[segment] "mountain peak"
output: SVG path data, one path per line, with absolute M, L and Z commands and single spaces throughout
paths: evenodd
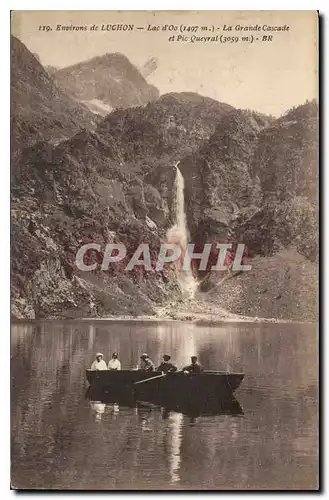
M 117 52 L 113 53 L 107 53 L 62 69 L 58 71 L 54 74 L 54 79 L 59 86 L 94 111 L 97 104 L 99 114 L 106 115 L 111 109 L 122 108 L 144 105 L 157 99 L 159 95 L 158 90 L 153 86 L 148 84 L 144 77 L 140 72 L 137 67 L 133 65 L 125 55 Z

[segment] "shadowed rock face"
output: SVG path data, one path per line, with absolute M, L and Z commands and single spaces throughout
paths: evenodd
M 38 317 L 107 314 L 152 314 L 154 305 L 168 295 L 179 295 L 175 272 L 167 271 L 150 274 L 139 267 L 130 273 L 124 273 L 124 266 L 118 265 L 111 267 L 108 273 L 80 273 L 75 265 L 75 254 L 83 243 L 94 242 L 104 246 L 108 242 L 125 243 L 129 259 L 140 243 L 149 243 L 153 252 L 158 248 L 165 231 L 168 208 L 155 187 L 148 185 L 121 165 L 115 152 L 94 133 L 83 132 L 55 147 L 43 143 L 24 151 L 13 167 L 12 283 L 17 315 L 24 315 L 26 309 L 33 309 Z M 23 295 L 27 303 L 21 306 L 20 299 Z
M 318 201 L 317 194 L 318 172 L 318 107 L 315 100 L 293 109 L 274 122 L 260 133 L 258 144 L 251 166 L 252 176 L 259 178 L 262 195 L 261 211 L 241 223 L 240 232 L 246 242 L 257 254 L 268 255 L 292 245 L 303 255 L 308 259 L 316 260 L 318 253 Z
M 221 118 L 214 132 L 210 137 L 199 149 L 196 154 L 186 157 L 181 163 L 181 169 L 186 179 L 187 212 L 190 231 L 194 239 L 201 243 L 228 238 L 229 229 L 233 230 L 240 214 L 254 213 L 259 209 L 261 201 L 261 193 L 258 179 L 253 179 L 250 167 L 258 141 L 260 127 L 253 118 L 243 111 L 237 110 L 232 110 Z
M 90 59 L 92 60 L 82 62 L 62 69 L 54 73 L 54 79 L 57 85 L 78 100 L 87 104 L 91 103 L 95 106 L 97 102 L 100 109 L 102 103 L 106 111 L 106 105 L 111 110 L 117 108 L 126 108 L 144 105 L 157 99 L 159 95 L 158 91 L 154 86 L 149 85 L 137 68 L 123 55 L 119 53 L 112 53 Z
M 317 225 L 317 120 L 318 108 L 314 101 L 291 110 L 284 116 L 276 120 L 264 117 L 259 120 L 256 114 L 239 110 L 234 110 L 222 116 L 214 132 L 194 154 L 186 156 L 179 164 L 185 178 L 188 224 L 193 240 L 202 243 L 223 239 L 231 239 L 245 243 L 248 247 L 251 255 L 269 255 L 292 245 L 305 257 L 312 260 L 316 259 L 318 242 Z
M 85 106 L 79 104 L 56 86 L 53 80 L 33 54 L 16 38 L 11 36 L 11 126 L 12 148 L 17 149 L 41 140 L 56 142 L 69 137 L 84 127 L 94 129 L 97 123 L 97 117 L 90 112 Z
M 172 222 L 174 171 L 173 167 L 178 161 L 185 180 L 185 196 L 187 219 L 192 241 L 199 243 L 229 239 L 246 243 L 250 255 L 270 256 L 285 247 L 298 246 L 299 255 L 308 260 L 316 258 L 317 224 L 316 173 L 317 151 L 317 106 L 314 102 L 298 107 L 277 120 L 248 111 L 242 111 L 194 93 L 170 93 L 144 106 L 113 111 L 95 127 L 94 116 L 60 90 L 31 53 L 15 38 L 13 44 L 13 82 L 12 229 L 12 284 L 13 314 L 17 317 L 71 317 L 113 314 L 153 314 L 157 305 L 177 300 L 181 297 L 175 270 L 169 267 L 161 273 L 151 273 L 139 268 L 130 274 L 125 273 L 121 264 L 114 266 L 106 273 L 81 273 L 75 266 L 75 255 L 80 245 L 91 241 L 99 243 L 120 242 L 127 246 L 129 258 L 139 243 L 151 243 L 152 259 Z M 136 86 L 145 81 L 121 54 L 107 59 L 124 78 L 135 79 Z M 228 280 L 225 285 L 227 296 L 234 302 L 235 291 Z M 262 315 L 262 305 L 254 309 L 249 300 L 248 309 Z M 244 286 L 244 275 L 239 277 L 240 296 Z M 246 312 L 240 300 L 240 310 L 235 312 Z M 282 294 L 275 287 L 275 298 Z M 68 138 L 56 144 L 66 133 Z M 91 262 L 99 256 L 90 255 Z

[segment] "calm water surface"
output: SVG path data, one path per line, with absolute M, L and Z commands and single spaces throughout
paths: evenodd
M 313 489 L 318 486 L 318 353 L 317 328 L 313 325 L 243 324 L 203 327 L 187 323 L 102 322 L 54 322 L 15 324 L 12 328 L 12 420 L 12 486 L 19 488 L 82 489 Z M 189 362 L 190 355 L 197 354 L 205 369 L 243 371 L 247 374 L 236 396 L 244 412 L 240 415 L 208 415 L 195 418 L 176 412 L 165 412 L 163 408 L 153 405 L 126 406 L 121 404 L 92 401 L 86 397 L 85 369 L 90 366 L 97 351 L 102 351 L 107 362 L 113 350 L 119 352 L 123 370 L 135 367 L 142 352 L 147 351 L 155 362 L 165 353 L 171 353 L 173 361 L 180 366 Z

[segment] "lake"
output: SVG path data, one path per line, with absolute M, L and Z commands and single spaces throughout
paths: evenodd
M 12 350 L 11 371 L 11 483 L 14 488 L 81 489 L 215 489 L 317 489 L 318 483 L 318 334 L 316 325 L 306 324 L 245 323 L 204 326 L 186 322 L 85 321 L 47 321 L 12 324 L 11 337 Z M 189 363 L 191 355 L 197 354 L 204 369 L 242 371 L 246 376 L 235 395 L 243 411 L 224 414 L 191 416 L 149 404 L 126 405 L 116 401 L 106 403 L 85 397 L 88 386 L 84 369 L 89 368 L 97 351 L 101 351 L 107 363 L 114 351 L 118 351 L 123 369 L 135 368 L 142 352 L 146 351 L 156 363 L 168 352 L 179 368 Z

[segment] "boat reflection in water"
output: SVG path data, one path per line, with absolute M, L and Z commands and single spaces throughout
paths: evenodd
M 230 415 L 234 416 L 243 415 L 243 410 L 236 398 L 232 395 L 229 399 L 217 400 L 212 399 L 209 401 L 200 400 L 196 399 L 179 403 L 176 396 L 172 398 L 168 396 L 164 399 L 163 396 L 156 397 L 154 394 L 150 394 L 147 398 L 142 400 L 129 390 L 124 391 L 106 390 L 107 389 L 100 390 L 89 386 L 86 392 L 86 398 L 90 401 L 91 405 L 96 405 L 91 407 L 97 412 L 103 414 L 105 407 L 111 409 L 114 415 L 118 415 L 120 407 L 124 407 L 135 408 L 136 414 L 140 415 L 142 420 L 147 418 L 147 414 L 156 409 L 160 411 L 163 419 L 164 420 L 168 419 L 172 412 L 179 413 L 190 417 L 192 424 L 197 417 L 213 416 L 218 415 Z
M 105 410 L 106 404 L 101 402 L 102 401 L 92 401 L 91 399 L 90 404 L 91 408 L 95 416 L 95 420 L 98 421 L 100 421 Z
M 90 402 L 90 406 L 95 416 L 95 421 L 100 421 L 106 409 L 112 413 L 114 419 L 118 416 L 120 408 L 118 403 L 111 403 L 107 404 L 99 400 L 92 400 L 91 398 Z

